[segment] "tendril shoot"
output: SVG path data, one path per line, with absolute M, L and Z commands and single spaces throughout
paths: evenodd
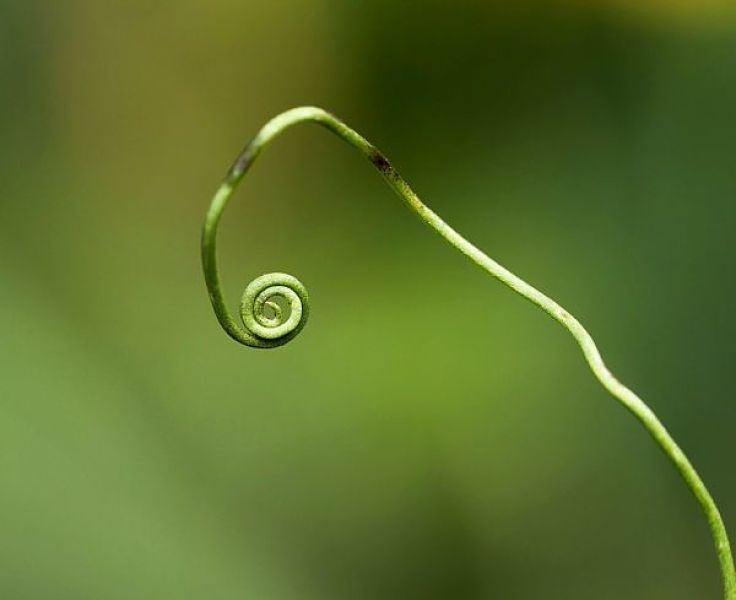
M 205 281 L 216 317 L 227 334 L 240 343 L 254 348 L 273 348 L 287 343 L 299 334 L 306 324 L 309 312 L 309 301 L 306 289 L 298 279 L 285 273 L 269 273 L 256 278 L 245 288 L 240 305 L 240 323 L 231 315 L 223 294 L 217 264 L 216 242 L 218 227 L 225 209 L 239 183 L 265 147 L 290 127 L 305 122 L 313 122 L 327 129 L 363 154 L 381 174 L 389 185 L 418 217 L 452 246 L 488 273 L 544 311 L 571 334 L 579 346 L 591 370 L 606 391 L 635 416 L 675 466 L 699 504 L 709 525 L 720 567 L 725 600 L 736 600 L 736 573 L 730 544 L 725 526 L 715 502 L 692 464 L 648 405 L 632 391 L 617 380 L 605 365 L 593 339 L 579 321 L 553 300 L 499 264 L 459 234 L 421 201 L 384 155 L 362 136 L 328 112 L 316 107 L 299 107 L 278 115 L 264 126 L 237 157 L 213 199 L 206 216 L 202 234 L 202 259 Z M 284 312 L 281 302 L 289 309 Z

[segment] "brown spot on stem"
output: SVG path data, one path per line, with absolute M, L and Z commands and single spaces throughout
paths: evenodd
M 393 170 L 393 168 L 388 159 L 378 150 L 374 150 L 369 157 L 371 161 L 383 174 L 387 174 Z
M 237 179 L 243 175 L 248 169 L 252 163 L 254 153 L 250 144 L 243 151 L 236 159 L 229 171 L 226 177 L 229 180 Z

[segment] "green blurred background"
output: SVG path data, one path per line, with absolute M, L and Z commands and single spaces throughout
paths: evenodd
M 287 270 L 307 283 L 314 307 L 309 325 L 293 344 L 266 353 L 231 343 L 212 316 L 199 268 L 199 229 L 210 198 L 239 149 L 267 118 L 294 105 L 317 104 L 335 112 L 380 147 L 432 208 L 495 258 L 555 297 L 589 327 L 613 370 L 651 403 L 699 468 L 736 536 L 733 341 L 736 335 L 733 231 L 736 225 L 736 5 L 730 0 L 420 2 L 307 0 L 270 1 L 72 0 L 64 2 L 0 1 L 0 133 L 2 233 L 0 248 L 0 597 L 11 599 L 527 599 L 716 599 L 721 592 L 717 565 L 705 521 L 679 477 L 638 424 L 597 386 L 572 340 L 561 328 L 446 246 L 403 207 L 363 158 L 328 133 L 308 125 L 292 131 L 265 153 L 225 216 L 220 245 L 224 284 L 234 305 L 245 284 L 261 272 Z

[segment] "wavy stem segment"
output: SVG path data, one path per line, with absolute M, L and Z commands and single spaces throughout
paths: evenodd
M 639 420 L 676 467 L 702 508 L 710 528 L 720 565 L 726 600 L 736 600 L 736 572 L 726 528 L 715 502 L 692 464 L 651 409 L 633 392 L 617 380 L 605 365 L 593 339 L 579 322 L 556 302 L 502 266 L 460 235 L 422 202 L 382 153 L 358 133 L 329 113 L 316 107 L 299 107 L 280 114 L 267 123 L 237 158 L 214 197 L 206 216 L 202 238 L 202 257 L 205 280 L 216 317 L 226 332 L 235 340 L 252 347 L 268 348 L 282 345 L 295 337 L 306 323 L 308 312 L 308 298 L 305 287 L 292 276 L 279 273 L 263 275 L 252 282 L 245 291 L 241 306 L 242 328 L 229 313 L 221 288 L 216 259 L 216 234 L 223 212 L 233 192 L 247 171 L 265 147 L 288 128 L 303 122 L 314 122 L 326 128 L 358 150 L 377 168 L 389 185 L 424 222 L 464 255 L 483 269 L 544 311 L 563 326 L 577 341 L 590 368 L 603 387 Z M 280 297 L 289 304 L 289 314 L 285 317 L 281 305 L 273 300 Z

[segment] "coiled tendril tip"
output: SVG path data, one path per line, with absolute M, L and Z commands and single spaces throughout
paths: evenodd
M 278 343 L 283 344 L 294 338 L 306 324 L 309 312 L 307 289 L 297 278 L 285 273 L 269 273 L 260 276 L 249 283 L 241 297 L 240 314 L 244 326 L 252 335 L 268 344 Z M 279 299 L 287 303 L 286 311 L 277 301 Z M 272 313 L 267 315 L 267 309 Z

